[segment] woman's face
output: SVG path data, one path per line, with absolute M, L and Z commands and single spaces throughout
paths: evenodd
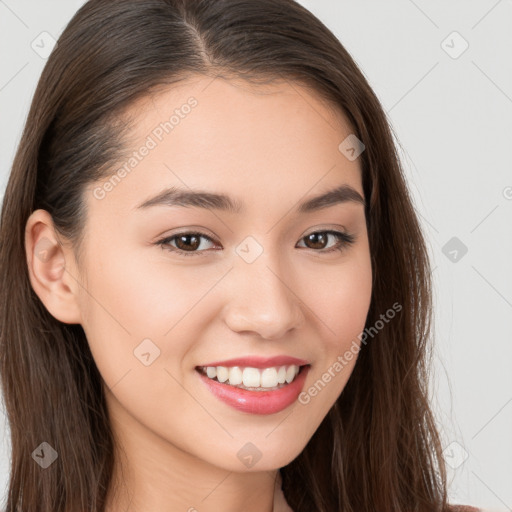
M 232 471 L 276 469 L 289 463 L 301 452 L 344 388 L 357 360 L 343 357 L 347 350 L 360 345 L 357 337 L 364 328 L 371 297 L 371 266 L 364 205 L 353 198 L 363 194 L 359 158 L 347 158 L 343 142 L 352 132 L 346 121 L 304 88 L 287 83 L 257 88 L 240 82 L 198 77 L 135 105 L 130 111 L 136 120 L 126 160 L 113 169 L 111 180 L 90 185 L 85 197 L 88 208 L 82 274 L 84 278 L 77 302 L 83 327 L 106 388 L 113 426 L 125 443 L 158 456 L 177 454 Z M 305 366 L 290 384 L 279 384 L 278 391 L 241 391 L 228 382 L 270 387 L 295 375 L 292 357 Z M 343 186 L 353 189 L 352 195 L 346 193 L 310 203 L 311 199 Z M 198 367 L 208 367 L 217 381 L 201 375 Z M 198 192 L 216 195 L 200 199 L 187 195 Z M 353 237 L 352 243 L 330 232 L 345 233 Z M 233 364 L 225 361 L 239 358 L 250 359 Z M 167 189 L 175 189 L 174 195 L 161 196 Z

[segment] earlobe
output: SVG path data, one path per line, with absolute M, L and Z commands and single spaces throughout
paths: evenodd
M 63 323 L 74 324 L 82 323 L 78 299 L 79 284 L 75 275 L 74 259 L 71 251 L 63 246 L 56 232 L 51 215 L 46 210 L 38 209 L 32 213 L 26 223 L 25 236 L 25 247 L 29 276 L 32 287 L 51 315 Z

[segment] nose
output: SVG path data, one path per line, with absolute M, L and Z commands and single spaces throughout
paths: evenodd
M 303 304 L 295 289 L 297 284 L 289 272 L 283 273 L 278 269 L 282 268 L 276 264 L 276 259 L 262 256 L 255 261 L 249 264 L 244 261 L 237 261 L 230 277 L 230 289 L 229 298 L 224 309 L 224 320 L 230 329 L 238 333 L 252 333 L 262 338 L 271 340 L 285 337 L 288 331 L 299 328 L 304 324 Z

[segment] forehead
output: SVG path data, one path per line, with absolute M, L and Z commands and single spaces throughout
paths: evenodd
M 130 106 L 126 111 L 132 126 L 126 146 L 127 150 L 123 159 L 112 172 L 124 167 L 123 177 L 107 195 L 126 210 L 131 210 L 144 199 L 170 186 L 232 193 L 243 202 L 256 201 L 259 205 L 268 204 L 274 195 L 278 201 L 288 197 L 298 200 L 310 190 L 317 192 L 346 182 L 362 194 L 359 160 L 350 161 L 339 151 L 339 144 L 353 132 L 344 115 L 314 92 L 297 83 L 284 81 L 255 86 L 244 81 L 200 76 L 194 76 L 181 83 L 161 88 Z

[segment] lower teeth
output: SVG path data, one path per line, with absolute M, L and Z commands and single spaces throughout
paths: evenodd
M 244 384 L 237 385 L 233 385 L 229 384 L 226 380 L 223 384 L 231 385 L 230 386 L 242 389 L 254 391 L 268 391 L 280 389 L 286 385 L 286 383 L 282 384 L 278 384 L 277 386 L 273 387 L 249 387 L 242 385 Z M 216 379 L 213 379 L 218 382 L 220 382 Z

